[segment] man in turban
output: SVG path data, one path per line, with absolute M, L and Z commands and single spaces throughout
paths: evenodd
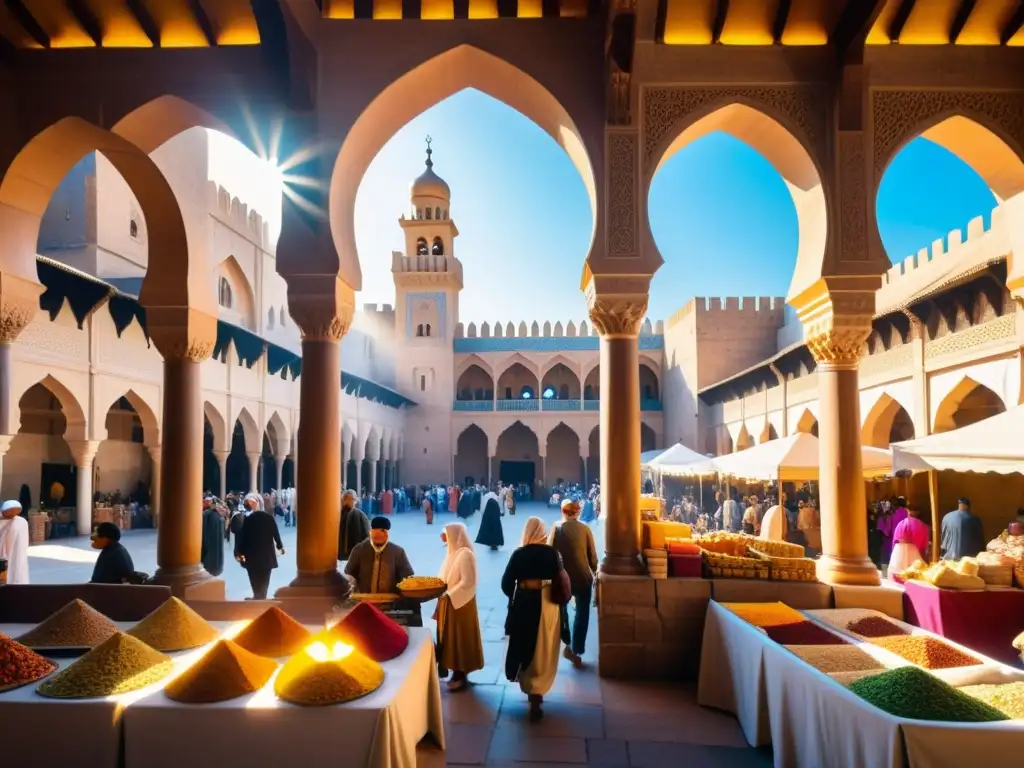
M 414 571 L 403 548 L 389 541 L 389 533 L 391 526 L 390 519 L 379 515 L 372 520 L 369 539 L 361 542 L 352 549 L 344 572 L 355 582 L 355 592 L 366 594 L 398 594 L 397 584 L 404 579 L 413 575 Z
M 9 500 L 0 505 L 0 558 L 7 560 L 6 580 L 8 584 L 29 584 L 28 552 L 29 538 L 29 527 L 26 519 L 21 516 L 22 506 L 18 500 Z
M 357 496 L 354 490 L 346 490 L 342 497 L 342 505 L 339 528 L 338 547 L 338 561 L 348 560 L 353 549 L 370 536 L 370 521 L 366 514 L 356 505 Z

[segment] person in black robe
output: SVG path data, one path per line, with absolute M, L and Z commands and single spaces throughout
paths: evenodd
M 201 545 L 201 561 L 206 571 L 213 576 L 218 576 L 223 572 L 224 564 L 224 540 L 225 526 L 223 518 L 216 508 L 216 500 L 212 497 L 206 497 L 203 502 L 202 532 Z
M 459 496 L 457 506 L 457 516 L 463 519 L 469 519 L 478 509 L 479 499 L 475 505 L 473 502 L 473 493 L 468 489 L 463 489 Z
M 489 492 L 485 498 L 485 505 L 480 526 L 475 543 L 486 545 L 495 550 L 504 545 L 504 539 L 501 521 L 501 513 L 497 495 Z
M 352 551 L 356 546 L 370 537 L 370 521 L 368 517 L 356 504 L 356 495 L 354 491 L 346 490 L 342 498 L 342 506 L 339 527 L 338 550 L 338 561 L 345 561 L 349 559 Z
M 126 548 L 120 543 L 121 533 L 120 529 L 112 522 L 103 522 L 98 525 L 92 539 L 92 548 L 100 550 L 91 579 L 91 583 L 104 584 L 125 584 L 134 582 L 135 571 L 132 559 Z
M 246 568 L 253 592 L 253 599 L 265 601 L 269 588 L 272 570 L 278 567 L 275 549 L 283 556 L 285 552 L 276 521 L 272 515 L 257 507 L 245 517 L 241 530 L 235 540 L 235 557 Z M 249 494 L 246 498 L 247 507 L 253 497 L 258 500 L 257 494 Z

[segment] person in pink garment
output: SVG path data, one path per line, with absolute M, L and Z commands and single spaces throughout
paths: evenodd
M 916 508 L 910 508 L 907 512 L 907 517 L 896 526 L 893 537 L 895 544 L 889 570 L 889 574 L 895 574 L 912 564 L 913 560 L 904 565 L 906 558 L 912 554 L 915 560 L 919 558 L 928 561 L 928 546 L 930 535 L 929 527 L 920 518 L 920 511 Z M 904 552 L 898 564 L 904 566 L 896 570 L 893 565 L 897 559 L 897 550 L 909 549 L 897 545 L 902 544 L 912 544 L 917 554 Z

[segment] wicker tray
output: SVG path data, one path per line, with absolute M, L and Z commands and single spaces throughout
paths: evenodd
M 349 598 L 358 602 L 381 603 L 393 603 L 401 598 L 400 594 L 390 593 L 352 593 Z
M 419 590 L 400 590 L 402 597 L 411 600 L 422 602 L 426 602 L 442 596 L 445 592 L 448 586 L 444 585 L 439 587 Z

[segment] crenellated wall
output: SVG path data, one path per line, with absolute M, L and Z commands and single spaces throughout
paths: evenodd
M 455 338 L 563 338 L 598 337 L 597 329 L 589 327 L 586 321 L 582 321 L 577 325 L 573 320 L 563 324 L 560 320 L 552 324 L 549 320 L 541 324 L 534 320 L 529 326 L 524 322 L 515 323 L 511 322 L 504 323 L 498 322 L 492 324 L 484 322 L 478 326 L 472 321 L 468 325 L 460 323 L 456 326 Z M 659 320 L 654 323 L 649 318 L 644 321 L 640 331 L 641 336 L 661 335 L 664 331 L 664 322 Z

